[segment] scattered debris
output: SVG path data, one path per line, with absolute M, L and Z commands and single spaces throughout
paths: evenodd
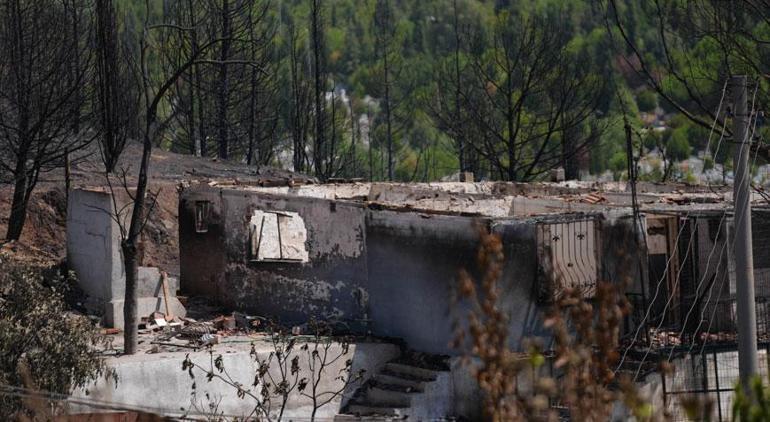
M 237 312 L 227 315 L 219 314 L 213 317 L 208 317 L 204 322 L 193 318 L 172 316 L 159 312 L 154 312 L 150 315 L 141 318 L 140 334 L 153 335 L 149 343 L 153 346 L 147 353 L 158 353 L 164 351 L 178 351 L 182 349 L 197 349 L 222 343 L 221 339 L 224 337 L 242 335 L 254 335 L 256 330 L 263 326 L 265 318 Z M 298 328 L 299 332 L 304 331 Z
M 588 194 L 582 198 L 582 201 L 587 203 L 592 204 L 602 203 L 607 201 L 606 197 L 605 197 L 597 192 L 593 192 Z
M 213 345 L 219 343 L 219 336 L 215 334 L 204 334 L 201 338 L 201 344 L 205 346 Z
M 158 312 L 154 312 L 150 317 L 151 320 L 159 327 L 165 327 L 167 324 L 166 316 L 162 313 Z
M 214 319 L 214 323 L 215 327 L 221 330 L 234 330 L 236 327 L 236 321 L 235 317 L 231 316 L 220 316 Z
M 179 347 L 184 348 L 188 348 L 197 350 L 199 347 L 196 345 L 167 342 L 157 341 L 152 341 L 151 344 L 155 345 L 164 346 Z
M 249 330 L 257 328 L 261 325 L 264 318 L 256 316 L 250 316 L 240 312 L 233 312 L 233 316 L 236 322 L 236 327 L 239 329 Z
M 169 295 L 168 291 L 167 272 L 163 271 L 160 271 L 160 276 L 161 280 L 163 297 L 165 306 L 166 316 L 169 317 L 173 317 L 170 308 L 168 300 Z

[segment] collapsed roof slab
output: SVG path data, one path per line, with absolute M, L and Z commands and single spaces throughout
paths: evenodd
M 443 213 L 461 215 L 473 215 L 496 218 L 528 216 L 580 212 L 599 212 L 620 208 L 630 209 L 633 203 L 631 193 L 626 183 L 617 182 L 601 183 L 576 182 L 550 183 L 478 182 L 473 183 L 453 182 L 419 183 L 410 184 L 377 182 L 369 183 L 358 182 L 317 185 L 305 185 L 274 187 L 266 187 L 235 185 L 215 185 L 218 187 L 277 195 L 357 202 L 381 207 L 406 211 Z M 677 184 L 660 184 L 640 183 L 638 187 L 637 202 L 643 210 L 664 208 L 673 212 L 698 208 L 710 209 L 727 207 L 731 197 L 729 192 L 723 187 L 712 188 Z

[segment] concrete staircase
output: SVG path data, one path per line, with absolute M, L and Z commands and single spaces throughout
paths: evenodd
M 361 386 L 339 415 L 335 416 L 335 421 L 381 421 L 404 420 L 412 421 L 445 420 L 452 408 L 449 396 L 450 374 L 448 370 L 427 369 L 401 360 L 386 363 L 382 370 Z

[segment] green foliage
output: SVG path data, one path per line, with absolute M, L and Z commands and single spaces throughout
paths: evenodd
M 99 333 L 86 317 L 69 312 L 64 297 L 75 283 L 74 275 L 61 276 L 56 269 L 42 269 L 19 263 L 6 256 L 0 255 L 0 384 L 38 389 L 67 395 L 73 388 L 82 387 L 105 371 L 104 363 L 98 356 L 95 346 L 100 339 Z M 0 399 L 0 419 L 7 420 L 21 407 L 20 399 L 3 395 Z
M 688 132 L 686 127 L 681 127 L 672 131 L 672 132 L 666 143 L 666 154 L 672 161 L 681 161 L 689 158 L 691 151 L 689 140 Z
M 758 376 L 750 381 L 751 394 L 747 394 L 740 382 L 736 385 L 732 411 L 732 420 L 738 422 L 761 422 L 770 420 L 770 389 L 764 386 L 761 378 Z
M 640 174 L 639 180 L 643 181 L 654 182 L 659 182 L 663 177 L 663 173 L 661 161 L 656 159 L 657 160 L 651 160 L 651 170 L 645 173 Z
M 538 17 L 545 23 L 557 22 L 557 37 L 564 37 L 562 64 L 580 63 L 571 73 L 584 69 L 603 82 L 596 116 L 569 136 L 559 132 L 549 138 L 546 151 L 558 151 L 564 139 L 579 137 L 593 127 L 599 127 L 590 148 L 590 172 L 622 171 L 620 153 L 625 151 L 625 137 L 621 122 L 624 111 L 636 130 L 642 127 L 638 113 L 653 111 L 658 105 L 671 114 L 679 112 L 631 69 L 617 47 L 622 38 L 614 26 L 608 29 L 600 6 L 587 0 L 572 1 L 542 0 L 534 2 L 456 0 L 461 49 L 456 57 L 455 3 L 444 0 L 379 0 L 391 9 L 393 76 L 390 87 L 395 106 L 393 138 L 396 154 L 396 175 L 399 180 L 435 180 L 457 172 L 460 164 L 455 136 L 441 122 L 428 118 L 436 104 L 436 94 L 446 90 L 452 98 L 455 58 L 459 64 L 459 77 L 467 88 L 480 79 L 473 72 L 473 58 L 488 64 L 489 78 L 502 87 L 508 79 L 493 61 L 496 30 L 508 42 L 514 42 L 516 30 L 527 18 Z M 371 153 L 363 142 L 357 151 L 349 153 L 356 164 L 340 170 L 338 176 L 380 178 L 382 174 L 383 134 L 382 31 L 374 22 L 377 0 L 331 0 L 323 2 L 325 55 L 329 87 L 344 88 L 356 103 L 356 116 L 371 112 Z M 291 82 L 288 67 L 288 34 L 295 28 L 301 40 L 301 55 L 309 57 L 309 3 L 304 0 L 287 0 L 270 4 L 270 13 L 275 23 L 275 65 L 278 90 L 278 120 L 275 147 L 277 151 L 291 149 L 291 134 L 285 124 L 291 109 Z M 633 39 L 666 94 L 684 106 L 693 105 L 688 87 L 677 77 L 665 72 L 666 61 L 655 16 L 656 10 L 649 2 L 631 0 L 617 4 L 628 34 Z M 688 72 L 677 76 L 686 78 L 689 87 L 699 93 L 719 93 L 722 84 L 717 76 L 724 72 L 719 46 L 712 38 L 680 40 L 670 34 L 672 59 L 677 66 L 687 66 Z M 708 130 L 675 116 L 669 123 L 673 132 L 665 145 L 672 160 L 680 160 L 705 147 Z M 138 36 L 144 14 L 144 0 L 118 0 L 117 5 L 122 27 Z M 475 171 L 497 178 L 502 175 L 491 169 L 491 162 L 508 163 L 504 145 L 493 145 Z M 522 124 L 526 132 L 540 132 L 542 128 L 533 123 L 549 102 L 538 98 L 527 102 Z M 526 162 L 537 154 L 537 140 L 519 150 L 517 161 Z M 471 141 L 482 147 L 495 136 L 481 132 L 474 126 Z M 151 2 L 151 22 L 162 22 L 163 2 Z M 767 37 L 770 33 L 770 25 L 761 22 L 752 30 L 756 36 Z M 648 138 L 645 142 L 645 152 L 658 148 L 660 139 Z M 470 120 L 492 115 L 494 110 L 487 110 L 482 116 L 462 117 Z M 729 152 L 721 151 L 715 162 L 724 162 Z M 164 103 L 161 108 L 166 118 L 173 107 Z M 150 69 L 156 69 L 160 57 L 151 57 Z M 496 103 L 504 104 L 504 97 L 490 93 Z M 485 92 L 465 102 L 483 100 Z M 690 66 L 687 58 L 694 55 L 699 59 Z M 709 111 L 715 98 L 703 103 Z M 274 158 L 272 165 L 286 165 Z M 745 54 L 758 55 L 750 47 Z M 451 110 L 454 99 L 446 100 Z M 467 107 L 459 113 L 470 114 Z M 703 116 L 703 108 L 695 111 Z
M 612 170 L 611 166 L 612 158 L 619 154 L 623 154 L 623 160 L 625 160 L 625 134 L 622 119 L 618 118 L 609 125 L 608 129 L 602 133 L 597 143 L 591 150 L 591 160 L 590 169 L 593 174 L 600 174 L 608 170 Z M 621 169 L 625 171 L 625 163 Z
M 653 90 L 644 90 L 639 93 L 636 98 L 636 102 L 638 107 L 641 111 L 648 112 L 652 112 L 656 108 L 658 104 L 657 95 Z
M 627 170 L 627 154 L 622 151 L 617 151 L 611 156 L 609 163 L 609 168 L 615 176 L 616 180 L 620 178 L 620 174 Z

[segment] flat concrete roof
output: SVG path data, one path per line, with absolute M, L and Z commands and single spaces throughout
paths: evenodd
M 572 213 L 631 212 L 632 202 L 631 188 L 627 182 L 590 182 L 568 181 L 557 183 L 476 182 L 394 183 L 378 182 L 366 182 L 294 185 L 290 186 L 260 186 L 211 182 L 204 184 L 188 185 L 183 189 L 209 188 L 240 191 L 282 196 L 356 202 L 379 208 L 415 212 L 429 212 L 459 215 L 472 215 L 495 218 L 523 217 Z M 637 202 L 642 212 L 657 213 L 698 213 L 730 212 L 732 208 L 732 186 L 705 186 L 676 183 L 666 184 L 639 182 L 637 186 Z M 770 203 L 757 192 L 752 192 L 752 201 L 756 207 L 767 207 Z

